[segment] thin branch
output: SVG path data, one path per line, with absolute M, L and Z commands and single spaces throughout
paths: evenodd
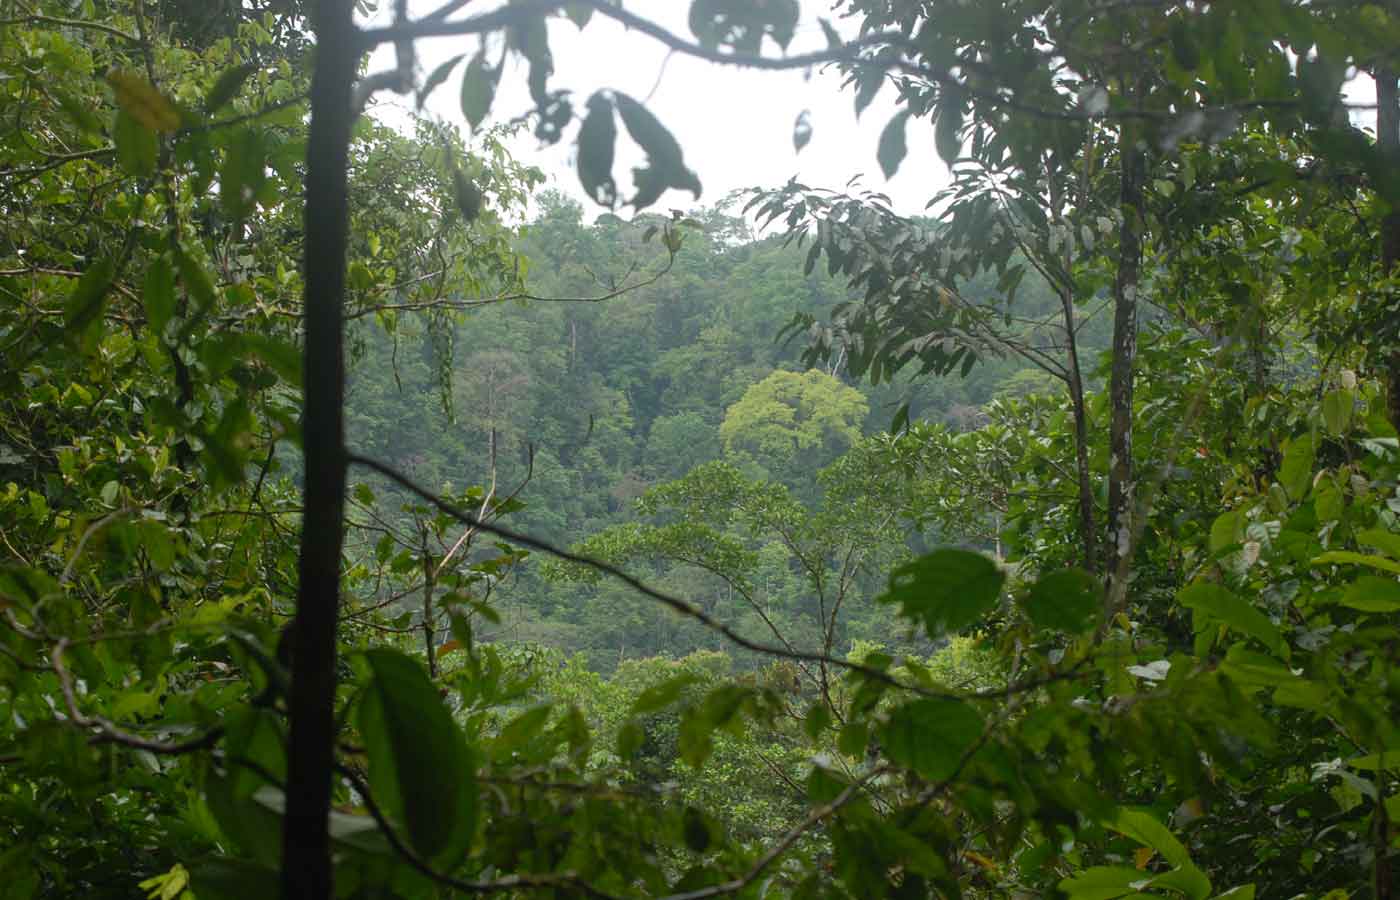
M 790 651 L 782 647 L 751 640 L 689 601 L 665 593 L 641 581 L 613 564 L 566 550 L 542 540 L 492 523 L 484 522 L 452 503 L 432 493 L 387 464 L 348 451 L 345 458 L 348 462 L 377 472 L 454 518 L 513 543 L 534 549 L 561 560 L 596 570 L 613 578 L 681 615 L 692 619 L 711 629 L 736 645 L 755 652 L 781 658 L 824 664 L 850 671 L 893 687 L 929 697 L 948 699 L 993 699 L 1001 696 L 1003 691 L 963 694 L 932 690 L 902 681 L 881 669 L 826 654 L 807 651 Z M 1015 685 L 1011 690 L 1016 693 L 1041 687 L 1049 683 L 1078 676 L 1073 668 L 1044 678 Z
M 360 796 L 368 812 L 378 825 L 381 832 L 394 851 L 423 876 L 437 883 L 466 893 L 485 894 L 535 888 L 574 888 L 600 900 L 622 900 L 591 885 L 573 872 L 550 874 L 515 874 L 485 881 L 472 881 L 456 878 L 438 871 L 406 844 L 386 817 L 371 794 L 369 786 L 357 771 L 338 762 L 334 768 L 350 782 Z
M 85 20 L 69 19 L 45 15 L 34 14 L 30 16 L 6 19 L 0 19 L 0 26 L 6 26 L 39 23 L 56 25 L 61 27 L 102 32 L 133 44 L 142 43 L 138 36 L 123 31 L 115 27 L 98 22 Z
M 102 717 L 84 715 L 78 705 L 72 678 L 63 662 L 63 654 L 71 642 L 68 638 L 61 638 L 50 652 L 50 665 L 58 679 L 70 719 L 77 726 L 98 729 L 99 733 L 90 739 L 90 743 L 113 743 L 158 754 L 177 755 L 203 750 L 213 746 L 224 734 L 223 726 L 215 726 L 203 734 L 185 741 L 173 743 L 150 740 L 123 730 L 110 721 Z
M 854 800 L 869 782 L 891 771 L 889 766 L 877 766 L 860 778 L 850 784 L 828 803 L 814 809 L 800 822 L 791 828 L 742 875 L 729 881 L 699 889 L 665 897 L 660 900 L 700 900 L 735 893 L 742 890 L 754 882 L 798 841 L 801 837 Z

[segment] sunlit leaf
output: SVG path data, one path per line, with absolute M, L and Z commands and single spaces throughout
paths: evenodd
M 173 132 L 181 126 L 181 116 L 173 104 L 153 85 L 143 76 L 120 70 L 112 70 L 107 75 L 107 80 L 112 87 L 119 107 L 140 125 L 153 132 Z

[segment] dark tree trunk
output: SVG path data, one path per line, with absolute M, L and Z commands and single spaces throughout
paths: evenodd
M 1394 66 L 1381 66 L 1376 70 L 1377 96 L 1377 135 L 1378 149 L 1386 165 L 1395 168 L 1400 167 L 1400 89 L 1396 89 L 1400 73 Z M 1382 221 L 1380 238 L 1382 270 L 1385 275 L 1394 274 L 1396 265 L 1400 262 L 1400 209 L 1392 209 Z M 1388 416 L 1392 425 L 1400 432 L 1400 346 L 1392 345 L 1387 362 Z M 1387 329 L 1387 336 L 1393 341 L 1400 342 L 1400 327 L 1392 326 Z
M 1109 618 L 1125 604 L 1133 543 L 1135 495 L 1132 434 L 1133 426 L 1134 367 L 1137 345 L 1138 307 L 1144 214 L 1145 153 L 1138 145 L 1132 128 L 1126 128 L 1122 137 L 1121 158 L 1120 210 L 1123 219 L 1120 231 L 1118 266 L 1113 289 L 1115 313 L 1114 320 L 1110 390 L 1110 450 L 1108 500 L 1108 543 L 1106 559 L 1109 582 L 1106 605 Z
M 1075 432 L 1076 472 L 1078 483 L 1079 518 L 1084 568 L 1090 572 L 1097 572 L 1098 559 L 1092 476 L 1088 455 L 1088 423 L 1082 375 L 1077 347 L 1072 293 L 1064 292 L 1061 297 L 1066 338 L 1066 352 L 1068 367 L 1068 388 L 1070 393 Z
M 289 706 L 291 724 L 283 840 L 282 893 L 285 900 L 329 900 L 333 895 L 328 825 L 334 756 L 334 700 L 336 684 L 336 641 L 347 462 L 343 439 L 344 362 L 342 332 L 348 217 L 347 170 L 352 121 L 352 93 L 357 57 L 352 0 L 319 0 L 316 11 L 316 64 L 312 83 L 305 197 L 304 398 L 302 429 L 306 472 Z

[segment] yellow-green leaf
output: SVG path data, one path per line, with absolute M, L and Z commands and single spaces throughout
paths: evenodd
M 175 106 L 152 84 L 145 78 L 136 74 L 119 70 L 112 70 L 107 75 L 107 81 L 112 86 L 119 107 L 145 128 L 155 132 L 172 133 L 180 127 L 181 117 Z

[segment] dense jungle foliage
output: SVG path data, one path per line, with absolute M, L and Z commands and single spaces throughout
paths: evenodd
M 470 895 L 617 898 L 1395 898 L 1400 839 L 1400 9 L 1384 1 L 837 0 L 835 25 L 795 1 L 690 0 L 686 32 L 611 0 L 372 5 L 342 1 L 0 0 L 0 897 L 423 898 Z M 788 183 L 671 214 L 651 210 L 700 198 L 704 171 L 643 103 L 613 89 L 575 95 L 549 38 L 602 20 L 719 66 L 839 69 L 858 110 L 883 90 L 899 96 L 871 169 L 946 163 L 951 180 L 920 217 L 901 216 L 879 192 Z M 583 206 L 509 154 L 508 138 L 531 132 L 543 143 L 572 142 Z M 463 126 L 421 112 L 432 91 L 460 92 Z M 409 129 L 374 113 L 384 92 L 421 110 Z M 426 71 L 415 52 L 424 40 L 455 41 L 461 53 Z M 495 108 L 502 81 L 521 78 L 530 109 Z M 834 138 L 798 115 L 791 149 Z M 625 145 L 641 161 L 621 187 L 613 166 Z M 376 46 L 393 47 L 393 68 L 367 67 Z

